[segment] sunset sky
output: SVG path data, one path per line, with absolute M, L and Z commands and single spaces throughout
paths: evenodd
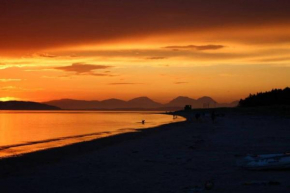
M 205 96 L 210 96 L 219 102 L 230 102 L 247 96 L 252 93 L 290 86 L 290 0 L 123 0 L 0 0 L 0 100 L 7 100 L 11 99 L 37 101 L 41 102 L 56 99 L 67 98 L 91 100 L 101 100 L 110 98 L 129 99 L 141 96 L 147 96 L 159 102 L 166 102 L 178 96 L 186 96 L 194 98 Z

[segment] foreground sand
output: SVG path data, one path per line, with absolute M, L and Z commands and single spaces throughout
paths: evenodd
M 13 158 L 0 161 L 0 182 L 1 192 L 51 192 L 149 192 L 198 192 L 193 190 L 196 185 L 202 187 L 207 180 L 213 180 L 215 185 L 213 189 L 205 192 L 290 192 L 290 171 L 266 171 L 262 172 L 245 170 L 236 166 L 237 156 L 244 155 L 249 153 L 253 154 L 283 152 L 290 151 L 290 119 L 274 116 L 242 115 L 228 114 L 224 117 L 218 118 L 216 124 L 212 124 L 208 117 L 201 122 L 191 121 L 167 125 L 134 133 L 124 134 L 108 138 L 30 154 L 17 158 Z M 279 185 L 243 185 L 248 182 L 267 182 L 276 181 Z

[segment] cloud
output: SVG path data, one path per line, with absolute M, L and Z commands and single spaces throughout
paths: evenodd
M 97 76 L 102 76 L 113 77 L 118 75 L 107 74 L 103 73 L 102 73 L 89 73 L 86 75 Z
M 49 76 L 45 75 L 43 76 L 42 77 L 42 78 L 53 79 L 57 79 L 55 78 L 60 79 L 69 79 L 72 77 L 68 75 L 54 76 Z
M 71 72 L 82 73 L 86 73 L 91 72 L 95 70 L 111 68 L 111 66 L 101 65 L 97 65 L 81 63 L 75 63 L 69 66 L 55 67 L 55 69 Z
M 125 82 L 123 83 L 110 83 L 107 85 L 139 85 L 144 83 L 135 83 Z
M 18 87 L 11 86 L 7 86 L 5 87 L 1 87 L 1 90 L 5 91 L 8 90 L 14 90 Z
M 106 73 L 95 73 L 96 70 L 101 70 L 111 68 L 114 66 L 100 65 L 89 64 L 81 63 L 75 63 L 69 66 L 66 66 L 56 67 L 53 69 L 61 70 L 67 72 L 73 72 L 78 75 L 84 75 L 101 76 L 114 76 L 104 72 Z
M 280 24 L 289 25 L 290 19 L 290 1 L 286 0 L 234 0 L 215 1 L 211 0 L 184 0 L 178 4 L 176 0 L 160 0 L 156 1 L 150 0 L 127 0 L 121 3 L 120 0 L 61 0 L 52 0 L 46 1 L 32 0 L 28 3 L 22 0 L 12 0 L 1 4 L 0 11 L 1 15 L 0 24 L 1 28 L 0 35 L 0 50 L 14 50 L 21 49 L 24 51 L 33 49 L 61 47 L 70 45 L 92 43 L 90 42 L 98 43 L 131 37 L 146 37 L 161 34 L 168 34 L 178 32 L 202 32 L 211 30 L 215 34 L 217 29 L 230 29 L 236 27 L 243 27 L 250 30 L 252 26 L 263 25 Z M 142 7 L 142 10 L 132 8 Z
M 216 50 L 224 48 L 226 46 L 220 45 L 198 45 L 200 46 L 196 45 L 188 45 L 184 46 L 170 46 L 162 47 L 166 49 L 171 49 L 175 51 L 178 51 L 180 49 L 185 50 L 183 49 L 187 50 L 191 50 L 192 49 L 200 51 L 207 50 Z
M 46 53 L 41 53 L 36 55 L 38 55 L 38 56 L 46 58 L 55 58 L 58 56 Z
M 11 91 L 15 92 L 28 91 L 26 92 L 31 91 L 39 91 L 44 89 L 40 88 L 24 88 L 12 86 L 8 86 L 4 87 L 1 87 L 0 90 L 5 91 Z
M 22 81 L 22 79 L 0 79 L 0 82 L 17 82 Z
M 159 60 L 166 59 L 166 57 L 149 57 L 145 59 L 152 60 Z
M 290 61 L 290 57 L 271 57 L 273 58 L 270 58 L 258 59 L 252 61 L 261 62 L 279 62 Z
M 0 63 L 0 70 L 3 70 L 4 69 L 16 67 L 17 68 L 29 67 L 36 66 L 30 61 L 23 61 L 17 62 L 13 61 L 13 62 Z
M 190 82 L 176 82 L 173 84 L 188 84 Z
M 102 60 L 110 60 L 117 61 L 113 59 L 125 58 L 126 59 L 130 58 L 134 58 L 138 59 L 143 58 L 148 61 L 165 61 L 165 59 L 173 60 L 177 59 L 180 60 L 180 57 L 184 57 L 194 59 L 202 59 L 207 60 L 222 59 L 222 60 L 226 59 L 243 58 L 259 54 L 261 53 L 236 52 L 232 52 L 233 49 L 230 49 L 225 52 L 219 52 L 211 51 L 213 52 L 203 51 L 196 51 L 192 49 L 180 49 L 179 51 L 173 52 L 172 49 L 158 48 L 153 49 L 138 49 L 138 55 L 134 55 L 135 49 L 119 49 L 95 50 L 91 51 L 85 50 L 81 50 L 77 51 L 77 54 L 82 57 L 91 57 L 91 58 L 95 57 Z M 156 58 L 155 55 L 159 55 Z M 147 57 L 151 55 L 153 57 Z
M 26 67 L 26 65 L 22 65 L 14 64 L 16 65 L 12 64 L 0 64 L 0 70 L 4 70 L 10 68 L 19 68 Z

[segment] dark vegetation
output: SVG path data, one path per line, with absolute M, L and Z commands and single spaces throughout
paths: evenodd
M 6 102 L 0 102 L 0 110 L 60 110 L 60 108 L 53 106 L 45 104 L 33 102 L 15 101 L 8 101 Z
M 253 95 L 251 93 L 248 98 L 242 99 L 241 99 L 239 103 L 239 107 L 256 107 L 269 106 L 273 106 L 290 105 L 290 88 L 288 87 L 284 89 L 274 89 L 271 91 L 258 93 Z

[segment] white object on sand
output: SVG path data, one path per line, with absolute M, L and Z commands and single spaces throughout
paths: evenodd
M 243 158 L 239 161 L 238 160 L 238 165 L 239 165 L 245 168 L 253 170 L 277 170 L 290 169 L 290 154 L 288 153 L 282 153 L 280 154 L 274 154 L 254 155 L 249 155 Z

